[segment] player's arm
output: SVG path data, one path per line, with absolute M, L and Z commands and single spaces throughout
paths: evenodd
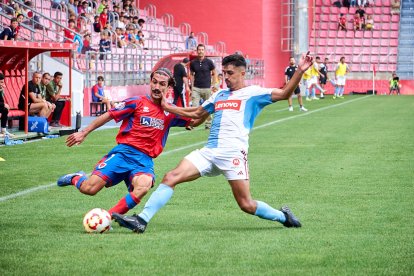
M 277 88 L 273 89 L 271 95 L 272 101 L 276 101 L 288 99 L 292 94 L 300 82 L 302 77 L 304 73 L 313 63 L 313 57 L 309 55 L 309 51 L 307 54 L 302 54 L 298 67 L 294 74 L 287 84 L 281 89 Z
M 97 118 L 93 121 L 85 128 L 78 132 L 71 134 L 66 140 L 66 144 L 69 148 L 70 147 L 74 145 L 77 145 L 83 142 L 88 134 L 94 130 L 102 126 L 108 122 L 112 120 L 112 118 L 109 112 L 107 112 Z
M 211 70 L 211 72 L 213 83 L 212 81 L 213 85 L 214 87 L 217 83 L 218 85 L 218 75 L 215 69 L 215 68 Z
M 199 126 L 200 125 L 208 118 L 209 114 L 208 112 L 206 115 L 201 118 L 197 119 L 195 119 L 191 120 L 190 125 L 190 126 L 195 127 Z
M 169 104 L 163 96 L 161 103 L 162 108 L 166 111 L 177 115 L 189 118 L 196 119 L 200 119 L 206 116 L 206 118 L 209 114 L 202 106 L 196 107 L 188 107 L 184 108 L 182 107 L 178 107 L 174 105 Z

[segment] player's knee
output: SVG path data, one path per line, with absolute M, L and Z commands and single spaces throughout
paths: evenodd
M 239 201 L 239 206 L 242 211 L 250 214 L 254 214 L 256 210 L 256 206 L 252 200 L 244 200 L 240 202 Z
M 177 184 L 178 184 L 180 177 L 181 173 L 177 170 L 173 170 L 168 172 L 164 175 L 162 182 L 164 184 L 173 187 Z

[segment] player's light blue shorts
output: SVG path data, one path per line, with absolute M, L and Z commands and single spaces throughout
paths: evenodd
M 107 182 L 106 187 L 114 186 L 122 181 L 124 181 L 129 191 L 132 191 L 133 188 L 131 184 L 134 176 L 145 174 L 151 176 L 154 184 L 155 179 L 155 175 L 153 167 L 154 166 L 153 159 L 146 154 L 130 146 L 122 144 L 116 146 L 96 164 L 95 168 L 92 174 L 100 177 Z

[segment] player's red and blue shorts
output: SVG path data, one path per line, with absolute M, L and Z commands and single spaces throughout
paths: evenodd
M 120 144 L 116 146 L 105 156 L 98 162 L 92 174 L 100 177 L 107 182 L 106 187 L 110 187 L 124 181 L 129 191 L 134 190 L 131 184 L 134 176 L 143 174 L 151 176 L 154 184 L 155 180 L 155 175 L 153 167 L 154 166 L 153 159 L 146 154 L 128 145 Z

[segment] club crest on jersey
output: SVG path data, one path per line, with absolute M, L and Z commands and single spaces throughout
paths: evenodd
M 149 107 L 145 106 L 143 108 L 143 112 L 149 112 Z
M 241 100 L 225 100 L 223 101 L 219 101 L 215 103 L 215 110 L 224 110 L 228 109 L 233 110 L 240 110 L 241 102 Z
M 151 127 L 162 130 L 164 129 L 164 120 L 159 119 L 150 117 L 142 116 L 140 119 L 140 121 L 141 125 L 149 127 Z
M 119 110 L 124 109 L 125 105 L 125 102 L 118 102 L 120 103 L 115 103 L 114 107 L 115 107 L 116 110 Z

